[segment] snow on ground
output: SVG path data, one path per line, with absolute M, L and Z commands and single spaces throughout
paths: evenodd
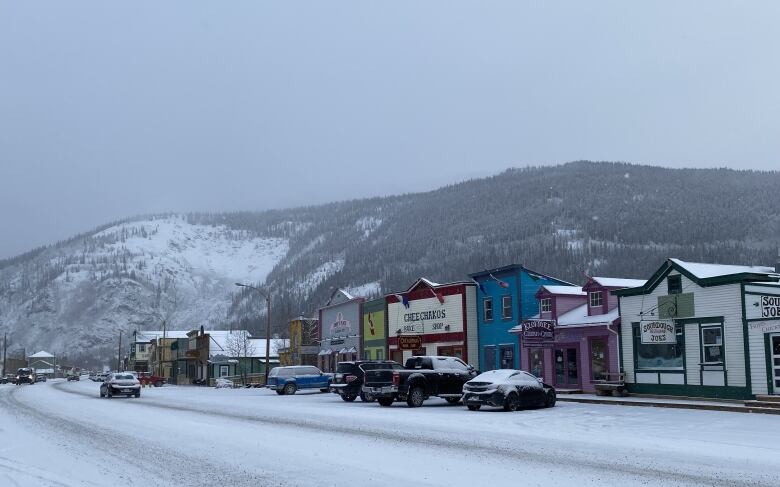
M 486 410 L 474 412 L 432 398 L 423 408 L 410 409 L 400 403 L 388 408 L 359 402 L 345 403 L 333 394 L 305 393 L 281 397 L 267 390 L 233 390 L 172 386 L 143 390 L 141 398 L 98 399 L 99 384 L 84 380 L 75 384 L 56 381 L 30 386 L 0 386 L 0 436 L 14 441 L 0 441 L 0 485 L 234 485 L 373 485 L 464 485 L 583 486 L 610 485 L 633 486 L 777 486 L 780 423 L 775 416 L 716 412 L 559 403 L 555 408 L 508 413 Z

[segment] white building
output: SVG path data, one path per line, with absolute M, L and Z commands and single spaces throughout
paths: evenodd
M 765 267 L 693 263 L 669 258 L 642 287 L 613 291 L 618 297 L 622 325 L 620 339 L 621 363 L 630 392 L 650 394 L 747 399 L 763 394 L 780 394 L 780 275 L 775 268 Z

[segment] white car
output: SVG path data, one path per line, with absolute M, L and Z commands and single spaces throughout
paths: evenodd
M 124 395 L 128 397 L 133 396 L 137 398 L 140 397 L 141 388 L 140 383 L 134 375 L 130 373 L 120 372 L 118 373 L 111 373 L 107 379 L 100 385 L 100 397 L 106 397 L 111 398 L 116 395 Z

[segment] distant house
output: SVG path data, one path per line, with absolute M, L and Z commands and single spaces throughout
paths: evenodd
M 279 349 L 279 355 L 280 365 L 288 366 L 293 365 L 317 365 L 318 353 L 320 349 L 319 344 L 319 323 L 317 318 L 306 318 L 302 316 L 289 321 L 289 345 Z
M 29 367 L 33 369 L 38 375 L 45 375 L 50 377 L 55 374 L 56 366 L 56 360 L 55 356 L 45 351 L 40 351 L 28 357 Z

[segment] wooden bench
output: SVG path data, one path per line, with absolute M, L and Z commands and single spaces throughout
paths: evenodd
M 610 395 L 618 397 L 624 397 L 628 396 L 628 392 L 626 388 L 624 379 L 625 377 L 625 373 L 607 373 L 605 379 L 595 380 L 592 382 L 594 386 L 596 395 L 601 396 L 605 396 Z

